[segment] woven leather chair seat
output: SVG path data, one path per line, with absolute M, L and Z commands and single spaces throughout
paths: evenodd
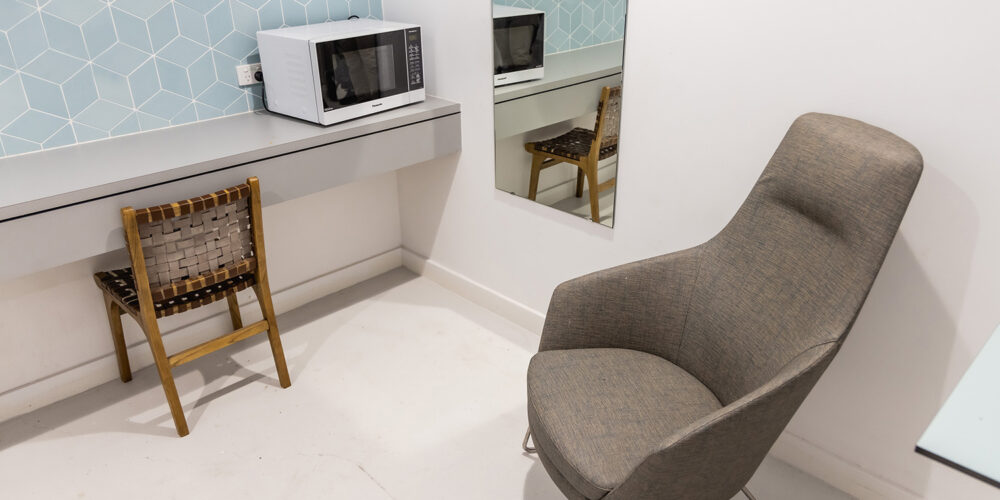
M 155 314 L 158 319 L 198 307 L 224 298 L 231 291 L 239 291 L 247 288 L 255 284 L 255 279 L 253 273 L 246 273 L 206 287 L 160 301 L 154 301 Z M 100 272 L 95 275 L 100 287 L 118 300 L 121 304 L 135 313 L 139 307 L 139 301 L 131 267 L 104 272 Z
M 594 131 L 582 128 L 576 128 L 560 136 L 543 141 L 533 143 L 536 150 L 576 160 L 580 160 L 590 154 L 590 149 L 595 137 Z M 599 156 L 601 160 L 611 157 L 617 153 L 618 145 L 616 141 L 601 148 Z

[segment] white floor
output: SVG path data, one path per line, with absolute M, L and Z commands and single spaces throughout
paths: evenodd
M 198 360 L 175 371 L 192 434 L 177 438 L 154 370 L 140 370 L 128 385 L 116 381 L 0 425 L 0 482 L 3 498 L 163 498 L 479 499 L 557 500 L 562 498 L 536 459 L 521 452 L 520 443 L 526 425 L 524 375 L 538 340 L 536 336 L 421 277 L 400 269 L 278 317 L 294 384 L 288 390 L 279 389 L 264 336 Z M 849 497 L 777 460 L 767 460 L 750 485 L 760 499 L 841 499 Z

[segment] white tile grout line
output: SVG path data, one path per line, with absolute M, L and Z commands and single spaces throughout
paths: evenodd
M 62 97 L 63 105 L 66 111 L 66 117 L 70 120 L 69 125 L 70 125 L 73 136 L 74 143 L 79 143 L 79 138 L 77 135 L 75 127 L 72 127 L 72 117 L 69 110 L 68 100 L 66 97 L 66 93 L 62 85 L 58 85 L 60 96 Z M 22 84 L 23 86 L 23 79 Z
M 11 135 L 11 136 L 39 146 L 39 149 L 44 149 L 44 143 L 48 141 L 62 130 L 65 126 L 77 124 L 74 117 L 84 112 L 96 103 L 96 101 L 79 112 L 74 115 L 70 113 L 63 86 L 67 82 L 78 75 L 94 62 L 88 61 L 47 46 L 40 54 L 25 64 L 18 67 L 15 71 L 15 73 L 19 80 L 25 100 L 28 105 L 28 109 L 4 125 L 4 130 L 19 119 L 32 110 L 49 116 L 67 120 L 67 124 L 58 129 L 39 143 L 20 137 Z M 45 111 L 31 107 L 30 100 L 27 95 L 22 75 L 25 73 L 21 70 L 32 64 L 48 52 L 50 51 L 84 63 L 81 68 L 67 77 L 63 83 L 54 82 L 39 75 L 28 73 L 27 74 L 32 77 L 57 86 L 63 99 L 63 103 L 66 108 L 67 116 L 63 117 L 49 113 Z M 41 18 L 41 15 L 43 6 L 39 6 L 35 9 L 43 28 L 43 35 L 48 41 L 48 37 L 44 23 Z M 71 127 L 74 137 L 75 144 L 80 142 L 75 127 Z M 70 24 L 75 24 L 70 21 L 54 15 L 46 11 L 45 13 Z M 20 21 L 15 27 L 26 21 L 30 15 Z M 97 85 L 92 72 L 93 83 L 96 91 Z M 81 31 L 81 36 L 84 40 L 85 48 L 86 46 L 86 40 Z M 89 20 L 96 16 L 103 8 L 88 19 Z M 114 31 L 117 43 L 117 27 Z M 11 156 L 17 155 L 6 155 L 4 158 Z M 89 127 L 98 130 L 97 128 Z M 37 151 L 30 151 L 29 153 Z

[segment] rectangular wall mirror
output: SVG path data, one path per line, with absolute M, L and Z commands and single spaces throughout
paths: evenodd
M 495 185 L 498 189 L 610 227 L 614 224 L 616 184 L 619 170 L 618 159 L 620 113 L 622 97 L 622 72 L 627 4 L 626 0 L 493 0 L 495 160 Z

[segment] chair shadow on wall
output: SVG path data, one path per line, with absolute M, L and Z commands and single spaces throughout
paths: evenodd
M 49 440 L 84 434 L 125 433 L 176 438 L 170 412 L 165 402 L 155 366 L 147 366 L 133 372 L 133 381 L 123 384 L 118 378 L 87 391 L 0 423 L 0 451 L 45 434 Z M 215 352 L 193 362 L 174 369 L 186 417 L 193 432 L 197 432 L 199 421 L 212 402 L 253 384 L 266 384 L 276 389 L 281 388 L 273 370 L 266 334 L 243 341 L 237 350 Z M 300 327 L 416 278 L 411 273 L 394 273 L 383 279 L 366 282 L 316 300 L 277 317 L 293 384 L 325 342 L 337 333 L 333 330 L 322 336 L 296 335 L 295 331 Z M 211 328 L 212 318 L 229 317 L 224 303 L 219 304 L 220 312 L 212 317 L 194 322 L 194 328 Z M 246 352 L 254 352 L 251 363 L 263 367 L 267 374 L 247 367 L 235 358 L 246 358 Z M 100 412 L 92 425 L 74 426 L 69 424 Z M 114 354 L 110 352 L 105 361 L 111 366 L 115 364 Z M 256 305 L 242 304 L 241 308 L 248 312 Z M 275 405 L 281 405 L 280 394 L 275 392 Z M 200 380 L 190 380 L 192 373 L 198 373 Z M 198 392 L 197 398 L 192 404 L 190 394 Z M 253 317 L 248 313 L 245 319 L 249 320 Z M 149 351 L 144 345 L 137 348 Z M 170 342 L 170 334 L 164 338 Z
M 925 166 L 923 178 L 907 215 L 912 225 L 919 224 L 923 242 L 932 238 L 947 245 L 947 250 L 914 249 L 906 233 L 911 232 L 906 221 L 889 252 L 864 308 L 838 356 L 788 426 L 785 431 L 840 457 L 845 455 L 861 460 L 856 466 L 888 475 L 885 479 L 922 496 L 927 488 L 931 471 L 931 461 L 913 452 L 916 443 L 939 409 L 949 390 L 945 382 L 951 360 L 959 350 L 971 351 L 959 341 L 955 312 L 962 309 L 971 271 L 971 262 L 979 229 L 979 217 L 971 200 L 953 183 L 937 170 Z M 934 263 L 936 278 L 932 279 L 925 268 L 924 261 Z M 837 443 L 844 434 L 854 435 L 843 440 L 849 448 Z M 896 469 L 885 471 L 885 463 L 896 463 Z M 961 358 L 973 358 L 976 352 L 963 352 Z

